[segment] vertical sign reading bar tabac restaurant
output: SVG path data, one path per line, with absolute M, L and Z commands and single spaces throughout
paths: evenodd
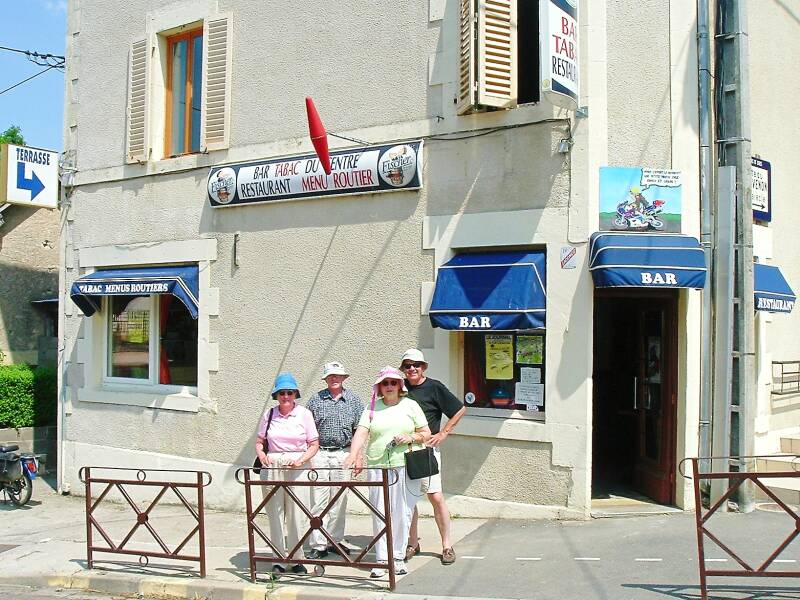
M 579 97 L 579 60 L 578 17 L 577 0 L 541 0 L 540 7 L 541 90 L 544 97 L 551 103 L 564 108 L 577 109 Z

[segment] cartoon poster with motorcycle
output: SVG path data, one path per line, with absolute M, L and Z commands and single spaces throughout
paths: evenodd
M 681 233 L 682 171 L 636 167 L 600 167 L 600 230 L 611 231 L 657 231 Z

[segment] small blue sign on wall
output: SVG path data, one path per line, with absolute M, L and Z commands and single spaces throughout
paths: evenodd
M 752 189 L 751 200 L 754 220 L 769 222 L 771 221 L 771 165 L 768 161 L 755 157 L 751 157 L 752 173 Z

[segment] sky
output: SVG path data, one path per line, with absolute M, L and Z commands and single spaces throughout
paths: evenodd
M 0 132 L 5 131 L 11 124 L 20 126 L 27 146 L 61 151 L 63 146 L 63 118 L 64 72 L 52 69 L 34 79 L 0 95 Z M 3 16 L 3 26 L 0 30 L 0 46 L 64 56 L 67 6 L 66 0 L 0 0 L 0 11 Z M 44 69 L 31 62 L 25 55 L 0 50 L 0 92 Z

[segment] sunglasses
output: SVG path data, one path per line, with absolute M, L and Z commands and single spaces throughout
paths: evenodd
M 294 397 L 296 393 L 294 390 L 279 390 L 277 393 L 278 396 L 290 396 Z
M 413 367 L 414 368 L 419 369 L 425 364 L 421 362 L 413 362 L 411 363 L 405 363 L 401 365 L 401 369 L 406 370 L 407 370 Z
M 389 387 L 393 387 L 401 385 L 399 384 L 401 383 L 397 380 L 393 379 L 385 379 L 380 382 L 381 386 Z

